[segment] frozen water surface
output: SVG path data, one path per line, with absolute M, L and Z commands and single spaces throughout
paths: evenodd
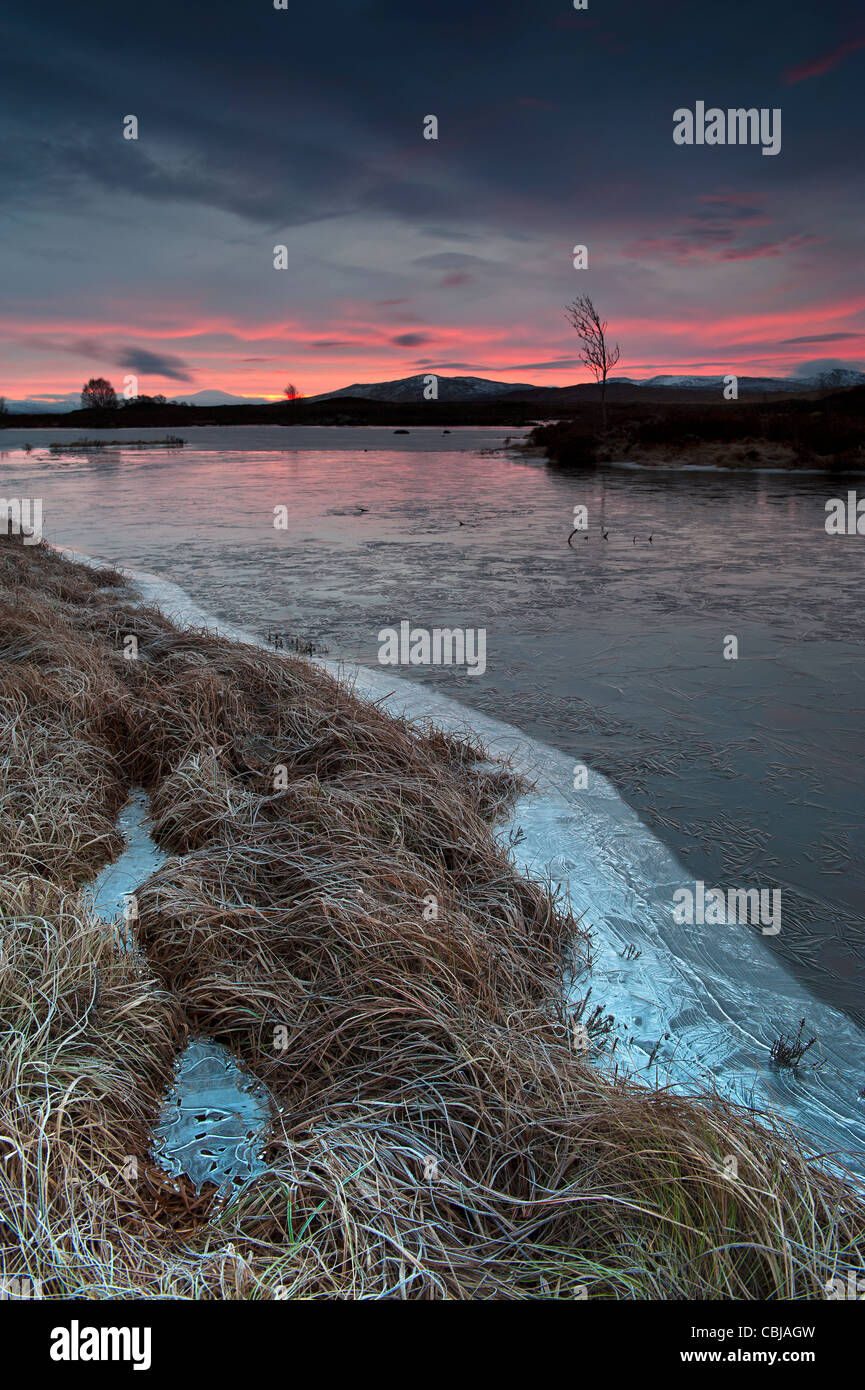
M 154 1132 L 154 1156 L 165 1170 L 176 1177 L 185 1172 L 199 1191 L 204 1182 L 212 1183 L 227 1192 L 268 1170 L 261 1155 L 272 1116 L 267 1089 L 249 1080 L 224 1047 L 203 1037 L 191 1040 L 179 1059 L 175 1079 Z
M 118 817 L 117 826 L 124 835 L 125 845 L 121 855 L 114 861 L 104 866 L 90 888 L 94 911 L 109 924 L 129 923 L 132 919 L 133 905 L 130 899 L 141 884 L 164 863 L 166 857 L 151 838 L 150 830 L 149 801 L 143 789 L 139 788 L 133 791 Z
M 195 1037 L 187 1045 L 177 1061 L 175 1078 L 154 1133 L 154 1157 L 173 1177 L 185 1172 L 199 1191 L 204 1181 L 213 1183 L 227 1192 L 267 1170 L 261 1155 L 272 1115 L 267 1091 L 244 1074 L 226 1048 L 210 1040 Z M 118 931 L 120 941 L 127 947 L 135 936 L 135 914 L 130 912 L 129 898 L 166 859 L 151 837 L 148 796 L 140 787 L 132 793 L 117 819 L 127 844 L 119 857 L 100 872 L 90 889 L 95 912 Z

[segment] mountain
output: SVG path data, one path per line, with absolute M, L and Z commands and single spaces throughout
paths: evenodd
M 798 376 L 785 378 L 738 376 L 738 385 L 740 393 L 751 391 L 763 392 L 825 390 L 865 384 L 865 373 L 853 369 L 839 368 L 809 376 Z M 672 387 L 694 389 L 716 388 L 721 391 L 725 376 L 719 375 L 713 377 L 659 375 L 633 384 L 645 387 Z
M 38 398 L 7 399 L 6 403 L 9 414 L 35 413 L 63 413 L 80 409 L 80 392 L 72 392 L 65 395 L 42 399 Z M 246 405 L 269 404 L 268 398 L 239 396 L 222 391 L 205 389 L 192 393 L 169 398 L 172 403 L 187 403 L 200 406 L 229 405 L 235 404 Z
M 465 401 L 496 400 L 541 405 L 564 405 L 597 398 L 598 388 L 594 382 L 582 382 L 568 387 L 552 387 L 495 381 L 471 376 L 450 377 L 437 374 L 439 401 Z M 637 380 L 626 377 L 611 377 L 607 384 L 608 400 L 656 402 L 693 399 L 697 391 L 708 401 L 720 396 L 724 385 L 724 376 L 658 375 L 648 379 Z M 738 376 L 739 395 L 815 391 L 865 384 L 865 373 L 850 369 L 836 369 L 812 376 L 787 378 Z M 429 374 L 418 374 L 410 377 L 378 383 L 357 383 L 342 389 L 307 398 L 316 401 L 351 397 L 393 403 L 422 402 Z
M 80 407 L 80 393 L 76 392 L 62 396 L 47 398 L 6 399 L 6 405 L 10 414 L 28 413 L 64 413 Z
M 312 401 L 318 401 L 348 397 L 362 398 L 387 402 L 417 402 L 425 399 L 424 392 L 430 375 L 435 375 L 438 383 L 438 401 L 473 401 L 503 397 L 515 391 L 529 391 L 541 389 L 525 383 L 504 383 L 478 377 L 464 376 L 448 377 L 433 372 L 396 380 L 376 383 L 357 383 L 348 387 L 306 398 Z
M 271 399 L 262 397 L 249 397 L 236 395 L 216 389 L 204 389 L 193 393 L 175 396 L 168 398 L 175 403 L 186 403 L 194 405 L 205 406 L 236 404 L 248 405 L 273 403 Z

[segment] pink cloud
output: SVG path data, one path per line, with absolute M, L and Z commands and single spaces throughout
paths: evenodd
M 794 84 L 813 76 L 822 75 L 836 67 L 849 54 L 865 46 L 865 35 L 861 35 L 837 46 L 833 49 L 820 56 L 788 69 L 784 75 L 786 81 L 790 84 Z
M 577 347 L 565 326 L 558 299 L 544 299 L 532 319 L 513 322 L 475 321 L 468 325 L 417 317 L 406 334 L 397 334 L 372 302 L 353 301 L 331 306 L 326 319 L 253 322 L 202 315 L 191 304 L 184 324 L 182 303 L 171 304 L 169 327 L 143 329 L 120 309 L 112 323 L 98 312 L 91 323 L 85 320 L 25 323 L 12 314 L 3 338 L 10 350 L 2 374 L 4 393 L 12 398 L 75 391 L 90 372 L 88 359 L 76 364 L 69 354 L 69 344 L 94 338 L 93 371 L 121 382 L 123 372 L 112 356 L 117 344 L 143 344 L 166 353 L 180 349 L 195 381 L 189 387 L 219 387 L 237 394 L 278 398 L 285 380 L 295 380 L 304 393 L 313 394 L 357 382 L 408 376 L 424 370 L 448 371 L 444 362 L 479 364 L 473 373 L 501 380 L 535 380 L 559 386 L 586 379 L 586 372 L 574 363 Z M 622 375 L 646 376 L 667 370 L 709 371 L 732 365 L 755 374 L 787 372 L 814 356 L 814 340 L 847 339 L 852 353 L 859 344 L 851 335 L 865 327 L 864 295 L 795 306 L 789 300 L 776 310 L 744 300 L 745 309 L 730 313 L 702 302 L 685 311 L 637 315 L 608 308 L 611 329 L 623 348 Z M 726 239 L 714 242 L 711 255 L 718 260 L 747 257 L 751 252 Z M 154 373 L 141 380 L 143 390 L 178 394 L 178 386 Z M 169 309 L 153 303 L 152 322 L 167 321 Z M 771 248 L 751 248 L 754 254 L 773 255 Z M 777 285 L 769 302 L 781 302 Z

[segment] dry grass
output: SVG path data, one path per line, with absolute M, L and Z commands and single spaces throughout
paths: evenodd
M 540 888 L 521 879 L 490 835 L 490 822 L 513 790 L 513 777 L 476 770 L 478 748 L 431 730 L 422 733 L 364 704 L 300 657 L 269 655 L 204 634 L 180 633 L 159 614 L 133 609 L 115 576 L 96 575 L 43 549 L 0 542 L 0 866 L 2 1075 L 0 1245 L 6 1273 L 42 1278 L 48 1296 L 515 1298 L 581 1296 L 613 1298 L 819 1298 L 825 1281 L 865 1262 L 863 1208 L 850 1189 L 810 1160 L 788 1135 L 713 1097 L 698 1102 L 643 1090 L 604 1074 L 575 1051 L 561 984 L 567 952 L 585 949 L 578 928 Z M 176 1053 L 190 1028 L 219 1040 L 270 1087 L 276 1106 L 268 1172 L 226 1203 L 165 1179 L 147 1159 L 148 1137 Z M 119 848 L 113 820 L 131 785 L 150 788 L 157 841 L 172 856 L 140 893 L 139 950 L 121 954 L 75 892 Z M 138 635 L 139 660 L 123 660 L 123 636 Z M 131 1154 L 138 1158 L 137 1182 L 118 1175 Z

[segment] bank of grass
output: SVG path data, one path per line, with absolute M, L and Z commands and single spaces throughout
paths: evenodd
M 715 1098 L 694 1101 L 639 1088 L 603 1072 L 572 1047 L 571 1019 L 563 997 L 563 968 L 588 954 L 581 928 L 540 888 L 520 878 L 489 830 L 515 789 L 512 775 L 477 770 L 478 748 L 432 729 L 422 733 L 366 704 L 302 658 L 268 654 L 203 633 L 179 632 L 160 614 L 133 607 L 119 577 L 68 563 L 47 549 L 0 540 L 0 919 L 0 1247 L 5 1274 L 41 1279 L 46 1296 L 512 1298 L 820 1298 L 825 1281 L 864 1264 L 863 1204 L 781 1130 Z M 226 1203 L 164 1178 L 148 1158 L 149 1134 L 176 1055 L 192 1029 L 217 1039 L 270 1088 L 275 1103 L 268 1172 Z M 114 819 L 132 785 L 149 787 L 158 842 L 171 856 L 140 893 L 139 949 L 121 953 L 78 890 L 118 848 Z M 124 636 L 138 636 L 139 660 L 124 660 Z
M 526 440 L 527 449 L 543 449 L 553 466 L 580 469 L 610 462 L 629 462 L 648 466 L 671 467 L 694 465 L 747 471 L 764 468 L 834 472 L 865 471 L 863 424 L 865 417 L 865 387 L 854 387 L 814 400 L 796 397 L 763 403 L 747 396 L 737 400 L 694 403 L 612 402 L 608 408 L 608 429 L 604 433 L 597 409 L 584 405 L 572 417 L 534 428 Z

